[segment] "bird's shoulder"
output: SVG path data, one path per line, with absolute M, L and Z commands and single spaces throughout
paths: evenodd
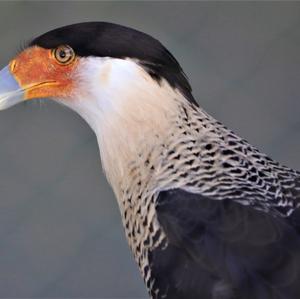
M 173 140 L 167 148 L 163 166 L 164 171 L 161 183 L 166 177 L 171 184 L 158 190 L 156 200 L 156 213 L 158 222 L 165 235 L 165 242 L 150 251 L 149 262 L 154 279 L 153 287 L 168 297 L 153 296 L 153 298 L 178 298 L 267 299 L 291 299 L 300 298 L 300 272 L 297 267 L 300 263 L 300 173 L 276 162 L 207 114 L 195 107 L 184 106 L 177 122 L 178 128 L 173 130 Z
M 176 123 L 178 127 L 173 134 L 173 139 L 167 153 L 168 177 L 175 177 L 174 181 L 180 181 L 183 188 L 213 199 L 223 199 L 234 200 L 258 209 L 286 215 L 290 215 L 300 204 L 300 172 L 280 164 L 261 152 L 247 141 L 239 136 L 198 107 L 188 104 L 181 107 L 182 111 Z M 173 184 L 168 189 L 173 188 L 179 184 Z

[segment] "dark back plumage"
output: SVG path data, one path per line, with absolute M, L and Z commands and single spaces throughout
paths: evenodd
M 194 299 L 202 298 L 225 299 L 293 299 L 300 298 L 300 237 L 297 225 L 293 222 L 293 218 L 299 219 L 299 210 L 295 210 L 292 217 L 283 218 L 270 213 L 266 213 L 238 203 L 228 198 L 220 201 L 205 197 L 199 194 L 195 194 L 178 189 L 176 189 L 160 193 L 157 207 L 158 219 L 169 238 L 169 245 L 166 249 L 158 248 L 150 255 L 150 259 L 158 288 L 164 293 L 168 294 L 167 298 Z M 168 290 L 168 285 L 177 286 Z

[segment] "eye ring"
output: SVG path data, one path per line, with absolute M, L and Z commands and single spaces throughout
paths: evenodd
M 74 51 L 70 46 L 66 45 L 62 45 L 54 49 L 52 53 L 53 56 L 58 63 L 62 65 L 66 65 L 70 64 L 74 60 L 76 56 Z

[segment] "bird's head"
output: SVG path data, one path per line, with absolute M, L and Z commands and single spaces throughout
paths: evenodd
M 10 62 L 0 73 L 0 110 L 4 109 L 23 101 L 39 98 L 52 98 L 77 110 L 88 110 L 89 102 L 97 100 L 97 106 L 112 106 L 115 98 L 138 90 L 145 80 L 151 81 L 158 85 L 165 81 L 173 88 L 178 90 L 192 99 L 190 86 L 179 64 L 167 49 L 163 47 L 159 41 L 144 33 L 119 25 L 102 22 L 90 22 L 66 26 L 53 30 L 38 37 L 31 41 L 25 49 L 14 58 Z M 98 104 L 101 98 L 103 103 Z
M 122 172 L 124 161 L 129 161 L 140 154 L 141 148 L 147 143 L 152 146 L 161 132 L 166 132 L 172 126 L 167 121 L 169 114 L 175 115 L 178 104 L 175 99 L 196 103 L 192 96 L 190 86 L 186 77 L 179 64 L 173 56 L 159 41 L 144 33 L 119 25 L 102 22 L 90 22 L 66 26 L 48 32 L 32 40 L 22 52 L 12 59 L 9 63 L 0 73 L 0 111 L 21 102 L 39 98 L 50 98 L 71 108 L 81 115 L 89 124 L 96 133 L 100 147 L 101 156 L 105 170 L 109 169 L 111 177 Z

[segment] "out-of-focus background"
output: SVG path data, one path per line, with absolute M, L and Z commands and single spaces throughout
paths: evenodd
M 73 112 L 50 101 L 34 101 L 0 112 L 0 298 L 148 298 L 144 286 L 124 236 L 116 201 L 101 171 L 100 159 L 95 136 L 86 123 Z M 27 2 L 1 1 L 0 6 L 0 66 L 4 67 L 26 41 L 53 28 L 76 22 L 104 20 L 130 26 L 155 36 L 175 55 L 190 79 L 195 97 L 207 111 L 272 157 L 294 168 L 300 168 L 300 2 L 124 2 L 57 2 Z

